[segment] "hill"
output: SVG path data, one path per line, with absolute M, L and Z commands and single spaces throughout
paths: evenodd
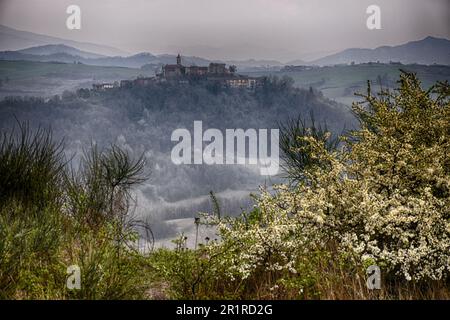
M 433 64 L 439 64 L 450 65 L 450 40 L 446 39 L 431 37 L 427 37 L 418 41 L 412 41 L 402 45 L 394 46 L 383 46 L 373 49 L 369 49 L 353 48 L 309 62 L 312 65 L 329 65 L 357 63 L 376 62 L 388 63 L 391 61 L 407 64 L 413 63 L 430 65 Z
M 18 50 L 18 53 L 34 55 L 50 55 L 59 54 L 63 53 L 68 55 L 90 59 L 97 58 L 105 57 L 106 56 L 84 51 L 62 44 L 52 44 L 48 45 L 26 48 L 28 49 Z
M 359 98 L 354 95 L 354 92 L 365 92 L 367 85 L 367 80 L 371 81 L 374 87 L 379 88 L 380 83 L 385 88 L 393 88 L 397 86 L 396 82 L 400 73 L 400 69 L 416 73 L 422 79 L 422 83 L 425 88 L 430 86 L 437 81 L 444 81 L 450 79 L 450 66 L 431 65 L 431 66 L 411 64 L 413 65 L 388 64 L 376 63 L 365 63 L 367 64 L 343 65 L 309 68 L 311 69 L 299 71 L 288 71 L 262 72 L 250 73 L 251 75 L 258 76 L 276 75 L 281 77 L 288 76 L 294 80 L 296 86 L 306 88 L 310 87 L 322 91 L 326 97 L 348 105 Z
M 113 56 L 118 55 L 126 55 L 127 53 L 119 49 L 108 46 L 90 43 L 74 41 L 30 32 L 18 30 L 2 25 L 0 25 L 0 50 L 7 51 L 20 50 L 35 46 L 40 46 L 52 44 L 62 44 L 76 48 L 80 50 L 88 51 L 96 54 Z
M 24 61 L 0 61 L 0 98 L 7 96 L 27 95 L 48 97 L 57 94 L 61 94 L 66 90 L 74 90 L 80 88 L 91 87 L 93 83 L 102 82 L 110 82 L 119 81 L 123 79 L 133 79 L 139 76 L 148 76 L 152 74 L 144 70 L 120 67 L 112 67 L 90 66 L 82 64 Z
M 149 68 L 153 70 L 160 69 L 163 64 L 173 64 L 176 59 L 176 55 L 172 54 L 166 54 L 154 55 L 148 52 L 144 52 L 128 56 L 106 56 L 81 50 L 62 44 L 56 44 L 54 45 L 47 45 L 27 48 L 22 50 L 12 51 L 4 51 L 0 52 L 0 60 L 17 60 L 47 62 L 59 62 L 68 63 L 79 62 L 87 65 L 106 66 L 112 66 L 134 68 Z M 249 71 L 279 69 L 282 65 L 281 63 L 273 60 L 257 60 L 251 59 L 243 61 L 232 61 L 210 60 L 194 56 L 183 56 L 183 65 L 189 65 L 206 66 L 213 62 L 226 63 L 230 65 L 236 65 L 240 71 Z

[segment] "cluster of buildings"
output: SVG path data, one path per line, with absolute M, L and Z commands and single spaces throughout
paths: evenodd
M 180 55 L 178 54 L 176 60 L 176 64 L 167 64 L 162 66 L 161 73 L 157 73 L 155 77 L 143 78 L 138 78 L 134 80 L 121 80 L 123 81 L 112 83 L 101 83 L 93 85 L 94 90 L 101 91 L 111 89 L 117 87 L 124 87 L 129 88 L 135 86 L 147 86 L 153 83 L 164 82 L 189 83 L 190 80 L 200 80 L 218 83 L 224 87 L 245 89 L 250 90 L 254 90 L 261 82 L 260 78 L 245 76 L 237 74 L 235 66 L 226 67 L 226 64 L 222 63 L 210 63 L 209 66 L 184 66 Z
M 182 77 L 204 77 L 211 76 L 232 77 L 236 70 L 234 66 L 230 66 L 229 68 L 226 68 L 226 64 L 222 63 L 210 63 L 209 66 L 186 66 L 182 65 L 182 61 L 179 53 L 176 59 L 176 64 L 167 64 L 162 67 L 162 72 L 156 76 L 162 79 L 176 79 Z

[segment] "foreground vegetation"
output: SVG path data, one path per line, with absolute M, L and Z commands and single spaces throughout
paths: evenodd
M 291 183 L 277 186 L 273 194 L 262 188 L 252 212 L 245 212 L 238 218 L 221 218 L 219 213 L 204 215 L 204 224 L 216 226 L 221 239 L 210 243 L 196 251 L 184 249 L 182 238 L 176 251 L 160 251 L 154 259 L 162 278 L 171 284 L 172 292 L 176 298 L 216 298 L 303 299 L 314 298 L 337 299 L 359 299 L 374 298 L 391 299 L 450 298 L 449 284 L 450 262 L 450 112 L 448 83 L 440 83 L 426 91 L 421 89 L 420 83 L 414 75 L 402 74 L 398 91 L 394 92 L 384 91 L 377 95 L 368 90 L 364 103 L 354 105 L 353 109 L 361 125 L 360 129 L 343 135 L 340 144 L 321 128 L 306 128 L 301 121 L 290 122 L 284 127 L 281 146 L 285 156 L 285 170 Z M 382 284 L 379 290 L 369 290 L 366 284 L 366 269 L 374 264 L 381 269 Z
M 0 298 L 84 299 L 161 298 L 180 299 L 449 299 L 450 249 L 450 107 L 448 83 L 438 83 L 426 92 L 413 74 L 401 74 L 398 91 L 375 94 L 368 90 L 364 103 L 354 105 L 353 110 L 360 123 L 360 129 L 345 134 L 337 140 L 319 126 L 308 127 L 301 121 L 290 121 L 283 126 L 280 145 L 284 153 L 284 166 L 289 183 L 277 186 L 274 193 L 262 188 L 252 210 L 234 218 L 223 215 L 218 199 L 212 194 L 214 212 L 202 214 L 195 222 L 199 228 L 216 228 L 219 240 L 202 239 L 196 249 L 188 249 L 184 235 L 175 241 L 175 250 L 159 249 L 144 253 L 137 249 L 138 230 L 149 230 L 143 223 L 132 218 L 133 199 L 131 188 L 147 179 L 143 158 L 132 160 L 127 153 L 114 146 L 106 150 L 99 150 L 94 146 L 86 152 L 78 169 L 69 168 L 61 144 L 54 142 L 49 132 L 41 131 L 33 133 L 23 124 L 19 133 L 5 134 L 0 141 Z M 81 290 L 66 289 L 67 269 L 72 264 L 81 268 Z M 381 289 L 368 290 L 366 268 L 376 264 L 381 270 Z
M 26 125 L 21 125 L 19 132 L 2 135 L 0 144 L 0 299 L 64 299 L 68 298 L 103 299 L 144 298 L 145 274 L 148 268 L 144 258 L 132 245 L 136 240 L 136 228 L 143 225 L 131 218 L 129 212 L 131 198 L 130 187 L 142 181 L 145 167 L 142 158 L 132 162 L 126 153 L 114 146 L 110 150 L 100 151 L 94 146 L 86 154 L 77 170 L 69 168 L 63 154 L 62 144 L 53 142 L 50 132 L 41 129 L 33 134 Z M 68 290 L 66 283 L 68 266 L 77 265 L 82 271 L 82 285 L 80 290 Z

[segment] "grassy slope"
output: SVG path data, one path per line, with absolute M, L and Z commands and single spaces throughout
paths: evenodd
M 3 79 L 7 77 L 12 80 L 27 79 L 35 77 L 50 77 L 66 79 L 102 78 L 121 79 L 126 79 L 136 77 L 140 75 L 144 75 L 145 71 L 139 69 L 135 69 L 122 67 L 107 67 L 78 64 L 49 63 L 45 62 L 17 61 L 0 61 L 0 78 Z
M 119 81 L 123 79 L 132 79 L 141 76 L 150 76 L 149 71 L 122 67 L 110 67 L 94 66 L 79 64 L 71 64 L 40 62 L 21 61 L 0 61 L 0 79 L 2 83 L 0 86 L 0 98 L 7 96 L 25 95 L 32 96 L 50 96 L 61 93 L 66 90 L 72 91 L 81 88 L 90 88 L 94 82 L 108 82 Z
M 450 79 L 450 66 L 399 65 L 379 64 L 363 65 L 326 67 L 318 68 L 306 71 L 292 72 L 286 72 L 256 73 L 253 75 L 265 75 L 269 74 L 279 76 L 288 76 L 294 79 L 297 86 L 302 87 L 309 87 L 311 86 L 323 91 L 325 96 L 343 103 L 348 103 L 356 99 L 352 92 L 364 92 L 367 84 L 367 79 L 375 83 L 378 75 L 379 77 L 387 76 L 388 82 L 395 85 L 395 81 L 399 78 L 400 69 L 417 73 L 425 88 L 437 81 L 441 81 Z

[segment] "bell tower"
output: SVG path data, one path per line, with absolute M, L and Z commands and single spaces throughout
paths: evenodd
M 177 65 L 181 66 L 181 56 L 179 53 L 176 59 L 177 63 Z

